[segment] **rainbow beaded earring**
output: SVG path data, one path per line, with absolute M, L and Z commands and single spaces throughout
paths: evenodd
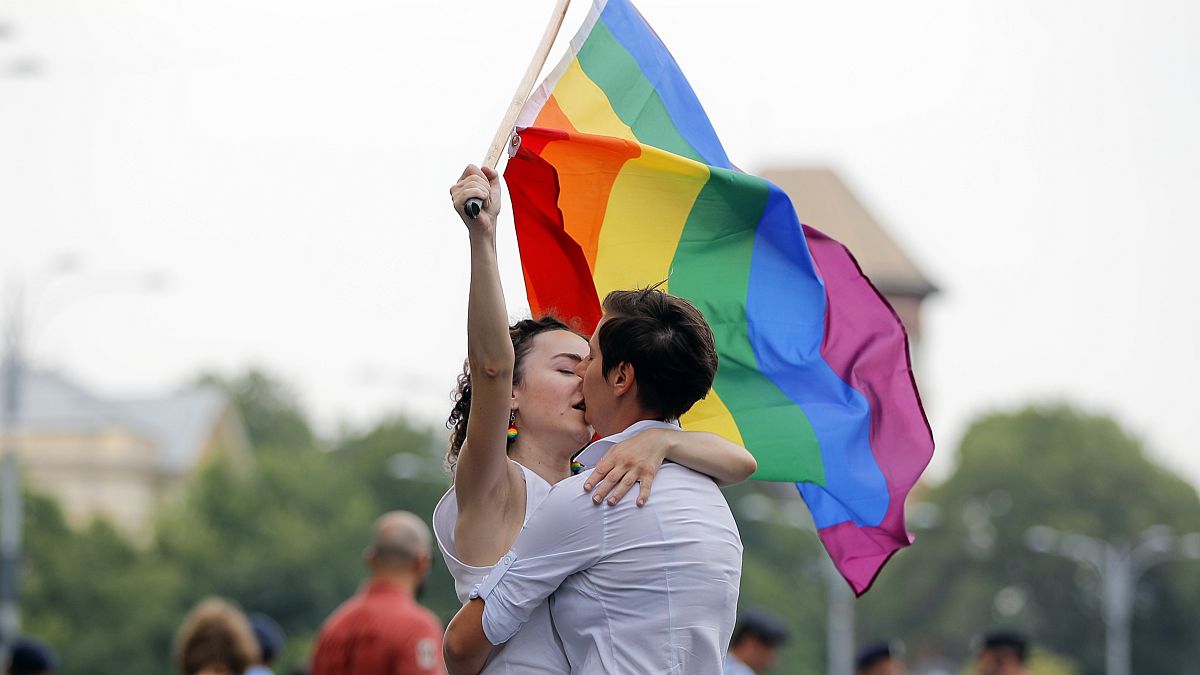
M 519 431 L 515 425 L 516 411 L 512 410 L 510 414 L 510 424 L 507 433 L 507 442 L 513 442 L 518 437 Z

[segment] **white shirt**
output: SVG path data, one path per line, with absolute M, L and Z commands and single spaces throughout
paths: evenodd
M 554 628 L 547 603 L 543 603 L 531 613 L 527 626 L 517 638 L 492 653 L 480 675 L 516 675 L 559 674 L 568 672 L 569 668 L 563 646 Z M 432 520 L 436 540 L 455 583 L 455 589 L 460 601 L 466 603 L 471 590 L 488 575 L 492 568 L 467 565 L 458 559 L 455 541 L 455 526 L 459 515 L 455 490 L 452 485 L 435 508 Z M 537 474 L 519 463 L 513 462 L 521 469 L 526 485 L 526 522 L 549 493 L 551 485 Z
M 512 638 L 551 593 L 551 611 L 573 673 L 675 673 L 681 675 L 720 675 L 734 624 L 741 572 L 742 547 L 737 528 L 724 497 L 711 478 L 676 464 L 663 464 L 655 479 L 652 499 L 642 508 L 631 498 L 612 506 L 595 504 L 582 487 L 589 471 L 557 483 L 523 528 L 511 551 L 505 555 L 471 597 L 484 598 L 483 629 L 492 644 L 501 644 Z M 597 441 L 603 450 L 648 428 L 679 428 L 670 424 L 648 421 L 635 424 L 622 433 Z M 591 446 L 581 456 L 583 462 L 600 458 Z

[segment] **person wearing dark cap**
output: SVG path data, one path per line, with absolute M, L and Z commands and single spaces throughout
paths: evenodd
M 790 636 L 790 630 L 782 619 L 766 610 L 753 609 L 746 612 L 733 631 L 731 642 L 724 665 L 724 675 L 760 675 L 767 672 L 774 664 L 777 658 L 779 647 L 786 643 Z
M 903 675 L 907 672 L 902 660 L 903 650 L 899 643 L 888 643 L 880 642 L 868 646 L 861 650 L 856 659 L 856 675 Z
M 57 666 L 55 657 L 49 648 L 41 642 L 31 638 L 23 638 L 16 641 L 12 648 L 6 670 L 7 675 L 53 675 Z
M 976 662 L 976 669 L 980 675 L 1028 675 L 1026 664 L 1029 653 L 1029 642 L 1023 635 L 1009 631 L 995 631 L 984 635 L 980 641 Z
M 252 630 L 260 648 L 260 660 L 246 671 L 244 675 L 275 675 L 271 667 L 284 645 L 285 639 L 285 634 L 281 627 L 269 616 L 259 613 L 253 613 L 248 616 Z

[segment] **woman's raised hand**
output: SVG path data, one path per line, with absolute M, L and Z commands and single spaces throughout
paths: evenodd
M 501 203 L 501 192 L 499 176 L 492 168 L 485 166 L 481 168 L 474 165 L 468 165 L 464 170 L 459 180 L 449 189 L 455 211 L 471 233 L 494 234 Z M 464 212 L 466 202 L 472 198 L 480 198 L 483 202 L 483 207 L 476 218 L 472 218 Z

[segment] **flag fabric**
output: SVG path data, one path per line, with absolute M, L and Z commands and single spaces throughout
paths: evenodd
M 711 393 L 680 420 L 686 429 L 713 431 L 745 446 L 758 460 L 757 480 L 796 482 L 828 553 L 856 593 L 865 593 L 890 555 L 911 543 L 903 517 L 904 499 L 932 456 L 933 442 L 913 379 L 904 327 L 843 246 L 799 222 L 789 198 L 776 185 L 732 165 L 694 92 L 666 47 L 628 0 L 596 0 L 567 54 L 531 97 L 519 116 L 506 173 L 528 297 L 533 312 L 577 320 L 589 333 L 601 317 L 600 302 L 610 290 L 642 287 L 667 279 L 666 290 L 698 305 L 714 329 L 720 362 Z

